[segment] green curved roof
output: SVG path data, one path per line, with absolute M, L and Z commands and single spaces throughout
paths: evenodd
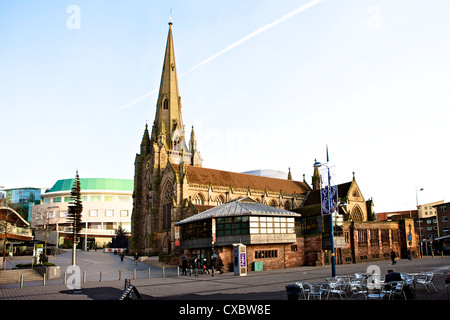
M 101 178 L 80 178 L 80 186 L 81 190 L 99 190 L 122 191 L 126 191 L 133 192 L 134 186 L 134 180 L 130 179 L 123 179 Z M 61 179 L 56 182 L 51 189 L 46 192 L 53 192 L 70 191 L 74 185 L 75 179 Z

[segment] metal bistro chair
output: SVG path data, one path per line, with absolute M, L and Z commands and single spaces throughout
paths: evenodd
M 429 293 L 430 291 L 428 287 L 430 284 L 435 290 L 436 293 L 437 291 L 437 290 L 433 282 L 434 274 L 435 273 L 427 273 L 423 275 L 419 275 L 417 278 L 417 283 L 424 285 L 424 286 Z
M 376 286 L 372 285 L 368 285 L 367 288 L 366 300 L 382 300 L 386 298 L 387 296 L 385 289 L 384 291 L 383 285 L 378 285 Z
M 367 292 L 367 288 L 366 284 L 362 283 L 352 282 L 350 285 L 352 295 L 351 295 L 350 299 L 353 299 L 353 297 L 358 295 L 362 295 L 365 300 L 366 298 Z
M 405 283 L 405 284 L 409 285 L 413 285 L 414 283 L 414 277 L 410 275 L 409 275 L 406 273 L 401 273 L 401 276 L 402 278 Z
M 305 300 L 307 300 L 309 295 L 311 285 L 309 283 L 303 282 L 297 282 L 295 283 L 300 289 L 301 294 L 302 293 L 304 301 Z
M 322 299 L 322 295 L 324 292 L 323 288 L 323 284 L 311 284 L 310 291 L 308 294 L 308 300 L 316 300 L 316 299 L 320 300 Z
M 330 295 L 338 294 L 340 297 L 342 301 L 344 295 L 347 300 L 348 298 L 346 292 L 347 286 L 347 282 L 345 281 L 341 278 L 326 278 L 327 282 L 322 288 L 325 293 L 326 290 L 327 295 L 327 299 L 329 299 Z
M 391 285 L 391 289 L 389 297 L 389 299 L 392 299 L 397 296 L 403 296 L 404 299 L 407 300 L 406 295 L 404 291 L 404 287 L 405 283 L 402 281 L 397 281 L 399 282 L 394 282 L 388 283 Z

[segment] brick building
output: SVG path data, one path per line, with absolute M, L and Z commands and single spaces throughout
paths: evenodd
M 441 204 L 435 205 L 437 218 L 438 230 L 438 235 L 439 237 L 448 236 L 450 235 L 450 223 L 449 219 L 450 215 L 450 202 L 446 202 Z
M 248 245 L 247 257 L 249 266 L 254 262 L 263 262 L 264 269 L 286 268 L 296 266 L 327 263 L 330 249 L 329 219 L 321 214 L 320 187 L 320 176 L 318 170 L 314 170 L 312 188 L 304 181 L 292 181 L 290 175 L 283 179 L 204 168 L 193 129 L 187 144 L 181 112 L 181 100 L 179 96 L 171 22 L 169 29 L 154 123 L 151 132 L 146 124 L 140 148 L 140 153 L 136 155 L 134 184 L 131 249 L 145 255 L 159 255 L 163 259 L 177 263 L 181 255 L 210 259 L 213 252 L 220 254 L 228 265 L 233 258 L 232 242 L 239 242 Z M 335 228 L 339 264 L 386 258 L 391 249 L 403 256 L 407 250 L 405 239 L 408 232 L 415 232 L 406 221 L 380 223 L 375 221 L 372 199 L 365 201 L 353 175 L 353 181 L 337 186 L 340 200 L 347 202 L 347 208 L 340 209 L 344 222 Z M 247 204 L 266 209 L 266 213 L 233 214 L 227 217 L 207 217 L 212 213 L 242 202 L 243 198 Z M 274 226 L 282 223 L 290 226 L 288 231 Z M 213 220 L 216 225 L 217 239 L 213 242 Z M 412 248 L 416 239 L 413 235 Z
M 344 201 L 347 206 L 339 208 L 339 215 L 342 222 L 338 224 L 334 223 L 334 233 L 336 257 L 336 263 L 341 264 L 383 259 L 389 259 L 389 255 L 392 249 L 399 257 L 406 258 L 409 250 L 415 257 L 418 253 L 418 239 L 414 226 L 414 219 L 407 217 L 402 217 L 394 221 L 377 221 L 373 208 L 373 200 L 365 200 L 353 174 L 352 181 L 337 185 L 338 202 Z M 320 191 L 313 175 L 313 184 L 314 190 L 309 193 L 303 206 L 295 211 L 302 215 L 301 219 L 305 246 L 305 264 L 327 264 L 330 259 L 331 247 L 329 221 L 329 217 L 321 215 L 321 208 Z
M 264 205 L 249 197 L 242 197 L 210 209 L 198 214 L 182 220 L 176 223 L 176 227 L 180 228 L 179 236 L 184 255 L 188 257 L 198 257 L 209 261 L 212 254 L 212 250 L 222 258 L 226 269 L 232 269 L 233 259 L 233 244 L 240 243 L 246 245 L 247 263 L 252 269 L 253 263 L 258 262 L 262 263 L 264 269 L 270 269 L 287 268 L 304 264 L 303 247 L 304 249 L 303 239 L 296 234 L 296 220 L 300 219 L 300 214 L 282 209 Z

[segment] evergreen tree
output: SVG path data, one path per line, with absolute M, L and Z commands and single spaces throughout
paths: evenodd
M 112 239 L 110 246 L 112 248 L 128 248 L 128 241 L 127 232 L 125 229 L 124 230 L 120 224 L 119 227 L 116 232 L 116 236 Z
M 68 207 L 68 214 L 67 221 L 72 224 L 73 251 L 72 262 L 73 265 L 76 265 L 76 247 L 79 240 L 79 234 L 82 228 L 81 215 L 83 207 L 82 208 L 81 194 L 80 181 L 79 176 L 77 170 L 75 181 L 73 186 L 71 190 L 71 201 Z

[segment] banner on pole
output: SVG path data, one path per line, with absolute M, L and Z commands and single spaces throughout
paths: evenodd
M 332 213 L 336 210 L 338 202 L 338 192 L 336 184 L 334 182 L 334 174 L 330 168 L 324 168 L 320 170 L 321 186 L 321 201 L 322 215 L 327 215 Z

